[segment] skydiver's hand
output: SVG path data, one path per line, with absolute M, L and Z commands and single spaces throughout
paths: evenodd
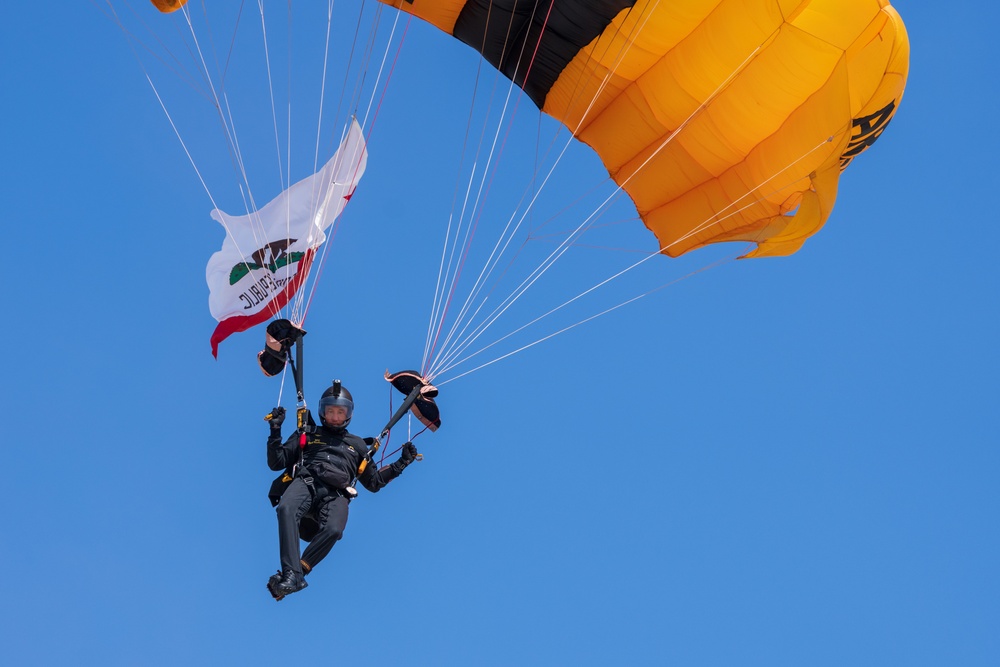
M 415 446 L 410 442 L 406 442 L 402 447 L 401 455 L 399 460 L 405 465 L 409 465 L 411 463 L 417 458 L 418 452 Z
M 280 430 L 285 417 L 285 409 L 279 406 L 274 408 L 273 408 L 268 418 L 266 418 L 269 423 L 272 430 Z

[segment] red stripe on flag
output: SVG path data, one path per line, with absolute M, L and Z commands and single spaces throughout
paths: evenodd
M 268 320 L 286 306 L 308 276 L 315 253 L 315 249 L 310 249 L 305 252 L 298 271 L 282 290 L 275 295 L 265 308 L 255 314 L 246 316 L 233 316 L 220 321 L 210 339 L 213 357 L 217 357 L 219 344 L 232 334 L 244 331 Z

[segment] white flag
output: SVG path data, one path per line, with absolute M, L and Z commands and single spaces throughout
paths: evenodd
M 205 271 L 210 292 L 209 305 L 211 313 L 220 323 L 211 338 L 213 355 L 217 354 L 218 344 L 231 334 L 245 330 L 274 316 L 289 302 L 307 277 L 315 251 L 326 240 L 326 232 L 345 207 L 366 167 L 367 152 L 361 128 L 355 119 L 336 153 L 321 170 L 290 187 L 261 209 L 244 216 L 231 216 L 216 208 L 210 215 L 226 228 L 227 235 L 220 250 L 212 255 Z

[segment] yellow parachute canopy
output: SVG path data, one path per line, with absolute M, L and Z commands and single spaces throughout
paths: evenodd
M 176 11 L 186 4 L 188 0 L 151 0 L 151 2 L 161 13 L 170 13 Z
M 710 243 L 747 240 L 758 245 L 748 256 L 789 255 L 824 225 L 835 201 L 840 171 L 878 138 L 900 103 L 908 71 L 909 46 L 904 24 L 887 0 L 539 0 L 532 2 L 511 0 L 381 0 L 425 20 L 473 47 L 519 86 L 542 108 L 597 151 L 612 177 L 630 195 L 647 227 L 658 237 L 663 252 L 675 256 Z

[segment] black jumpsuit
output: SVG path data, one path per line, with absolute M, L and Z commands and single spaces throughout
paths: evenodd
M 267 441 L 267 463 L 272 470 L 291 472 L 292 467 L 300 462 L 300 450 L 302 457 L 300 469 L 283 493 L 277 506 L 280 558 L 282 571 L 292 570 L 301 576 L 299 521 L 311 511 L 320 527 L 301 557 L 311 570 L 320 562 L 342 536 L 348 517 L 348 499 L 342 492 L 353 480 L 367 452 L 365 440 L 342 429 L 333 429 L 321 425 L 314 433 L 308 434 L 305 449 L 300 449 L 300 435 L 296 432 L 282 444 L 280 433 L 272 432 Z M 368 491 L 377 492 L 400 474 L 405 466 L 398 462 L 378 469 L 370 465 L 356 478 Z

